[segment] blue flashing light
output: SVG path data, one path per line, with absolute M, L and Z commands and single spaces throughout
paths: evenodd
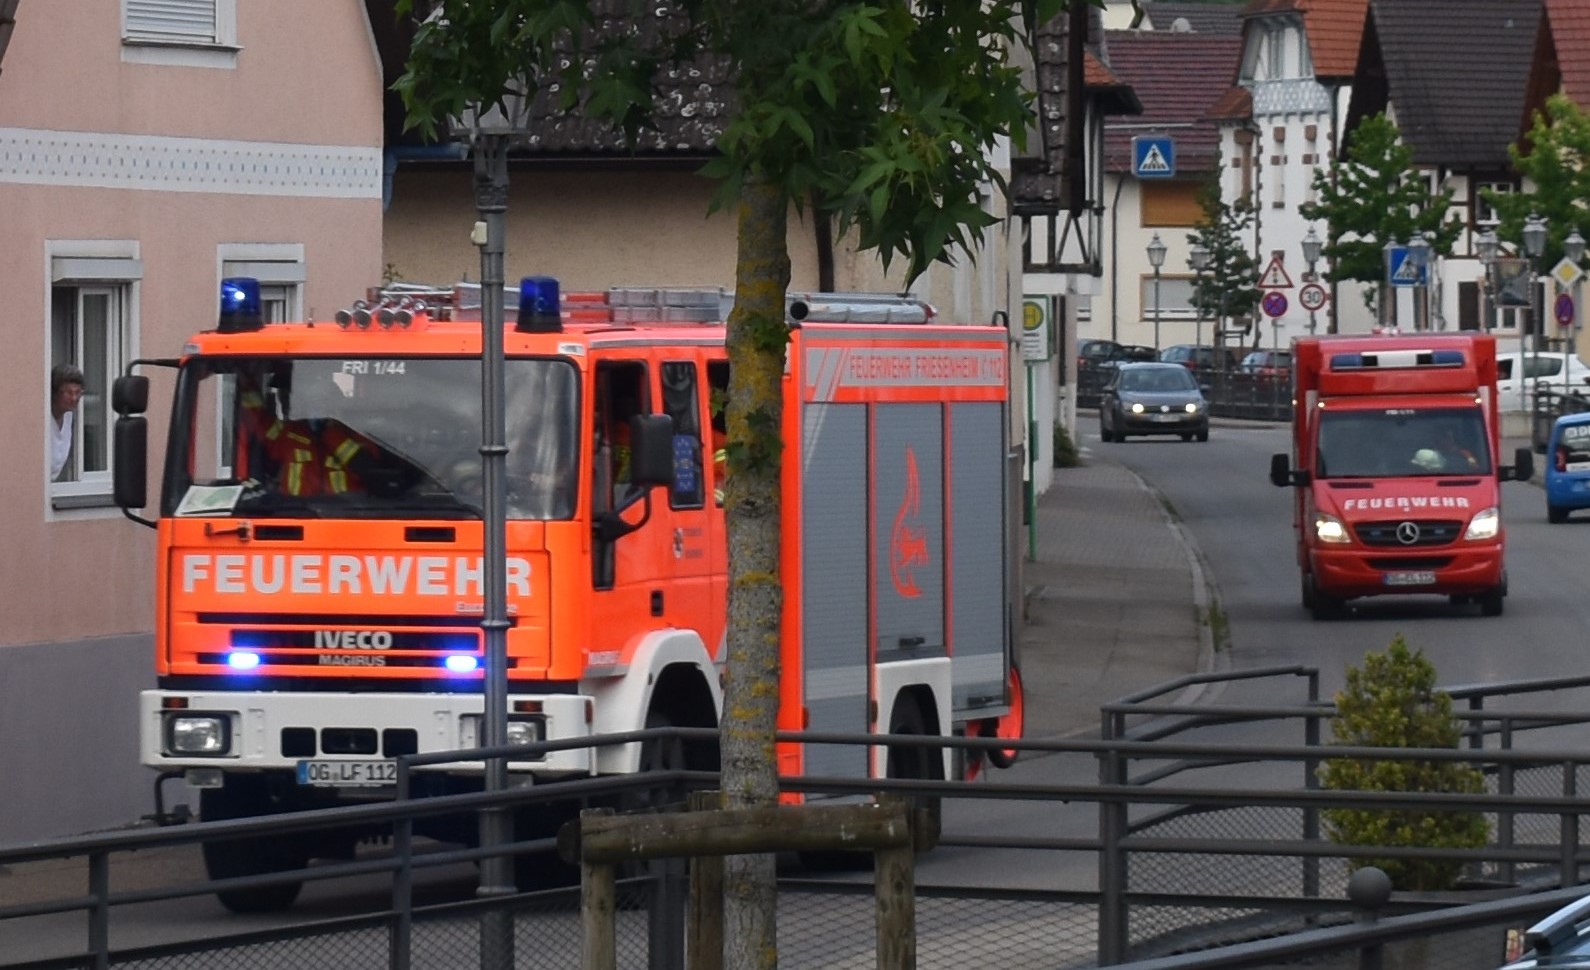
M 263 316 L 259 280 L 246 277 L 232 277 L 221 280 L 220 304 L 217 330 L 223 334 L 256 330 L 263 328 Z
M 1356 353 L 1335 354 L 1331 359 L 1331 369 L 1357 369 L 1365 366 L 1364 355 Z
M 1464 362 L 1464 354 L 1458 350 L 1436 350 L 1431 353 L 1431 364 L 1435 366 L 1462 366 Z
M 468 654 L 452 654 L 445 658 L 444 665 L 452 673 L 462 674 L 474 672 L 480 666 L 478 657 Z
M 257 668 L 261 661 L 260 654 L 249 651 L 233 651 L 228 654 L 227 662 L 229 666 L 235 670 L 251 670 Z
M 516 328 L 519 332 L 542 333 L 562 332 L 559 282 L 555 278 L 543 276 L 528 276 L 521 279 L 519 295 L 518 318 Z

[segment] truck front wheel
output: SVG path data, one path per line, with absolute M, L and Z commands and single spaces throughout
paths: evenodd
M 308 860 L 302 836 L 296 834 L 237 838 L 209 841 L 202 843 L 202 854 L 209 879 L 214 880 L 279 873 L 305 868 Z M 235 775 L 226 777 L 224 788 L 202 790 L 200 796 L 200 817 L 204 821 L 258 817 L 290 810 L 280 799 L 273 800 L 266 777 L 262 775 Z M 274 912 L 289 909 L 300 893 L 303 881 L 298 880 L 257 887 L 227 889 L 216 893 L 218 899 L 227 910 L 240 914 Z

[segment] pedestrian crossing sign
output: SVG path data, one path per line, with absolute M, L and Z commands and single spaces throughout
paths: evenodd
M 1133 137 L 1133 175 L 1138 178 L 1169 178 L 1174 176 L 1176 164 L 1174 139 L 1169 136 L 1141 136 Z
M 1396 246 L 1389 249 L 1388 279 L 1389 284 L 1396 287 L 1413 287 L 1426 285 L 1426 269 L 1414 260 L 1409 258 L 1409 249 L 1404 246 Z

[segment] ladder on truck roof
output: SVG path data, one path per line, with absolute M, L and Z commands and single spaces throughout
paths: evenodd
M 615 287 L 604 291 L 563 293 L 563 309 L 572 321 L 627 323 L 723 323 L 733 306 L 734 292 L 721 287 Z M 789 321 L 901 324 L 931 323 L 936 311 L 930 304 L 908 295 L 856 292 L 787 293 L 785 310 Z M 478 320 L 481 306 L 480 283 L 461 282 L 449 288 L 400 283 L 370 290 L 368 303 L 374 306 L 422 307 L 439 319 Z M 517 287 L 504 285 L 504 313 L 506 318 L 517 312 L 519 293 Z

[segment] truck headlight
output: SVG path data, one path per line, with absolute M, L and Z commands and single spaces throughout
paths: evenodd
M 545 737 L 545 723 L 543 717 L 510 714 L 505 726 L 505 740 L 508 745 L 527 745 L 542 741 Z M 463 742 L 466 747 L 484 747 L 485 726 L 483 716 L 470 714 L 463 717 Z M 528 760 L 540 760 L 548 756 L 544 752 L 524 756 Z
M 1489 507 L 1475 514 L 1470 523 L 1464 536 L 1465 540 L 1485 540 L 1495 538 L 1500 532 L 1500 517 L 1497 507 Z
M 1333 516 L 1322 513 L 1317 513 L 1315 518 L 1314 527 L 1318 541 L 1333 544 L 1350 542 L 1350 538 L 1346 528 L 1341 520 Z
M 223 756 L 229 753 L 231 740 L 230 719 L 226 714 L 184 714 L 168 717 L 166 724 L 166 747 L 169 753 L 179 755 Z

